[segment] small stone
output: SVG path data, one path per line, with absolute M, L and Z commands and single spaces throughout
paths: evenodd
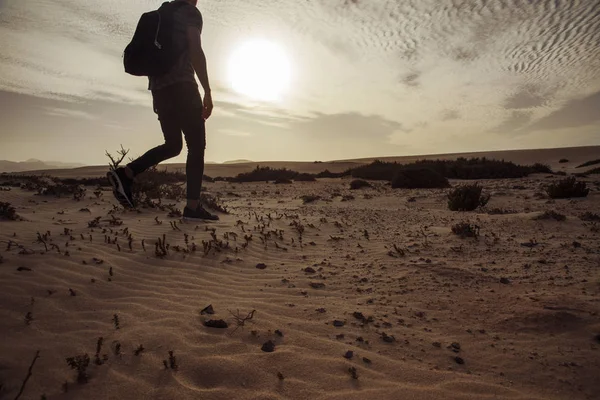
M 278 329 L 274 331 L 275 334 L 281 337 L 283 337 L 284 336 L 282 332 Z
M 256 266 L 257 269 L 261 269 L 262 270 L 267 268 L 266 264 L 262 263 L 258 263 Z
M 595 336 L 595 340 L 599 343 L 600 343 L 600 334 L 598 334 Z
M 324 308 L 319 308 L 315 310 L 320 313 L 325 313 L 326 311 L 326 309 Z
M 365 362 L 366 364 L 370 364 L 373 362 L 368 358 L 364 357 L 362 358 L 363 362 Z
M 275 343 L 271 340 L 269 340 L 262 345 L 261 350 L 265 352 L 274 352 L 275 348 Z
M 437 348 L 440 348 L 441 347 L 441 343 L 439 342 L 433 342 L 432 345 Z
M 342 327 L 346 324 L 344 323 L 346 322 L 338 320 L 334 320 L 333 323 L 334 326 L 337 327 Z
M 215 312 L 212 305 L 209 305 L 203 309 L 200 313 L 201 315 L 208 314 L 212 315 L 216 313 Z
M 336 339 L 341 340 L 345 338 L 345 335 L 343 334 L 338 334 L 337 336 L 336 334 Z
M 455 358 L 454 356 L 454 360 L 457 364 L 462 365 L 466 362 L 460 357 L 456 356 Z
M 360 312 L 354 312 L 353 315 L 354 318 L 364 321 L 365 319 L 364 315 Z
M 349 350 L 344 354 L 344 358 L 348 359 L 352 359 L 353 355 L 353 351 Z
M 18 266 L 17 271 L 32 271 L 32 269 L 27 267 L 21 267 L 23 266 L 19 267 Z
M 312 288 L 317 289 L 324 288 L 325 286 L 325 284 L 320 282 L 311 282 L 310 285 Z
M 224 329 L 228 328 L 228 323 L 221 319 L 219 320 L 209 320 L 204 322 L 204 325 L 207 327 L 213 328 Z
M 461 348 L 460 344 L 457 342 L 453 342 L 451 345 L 451 347 L 455 349 L 460 350 Z
M 391 343 L 395 342 L 395 337 L 392 335 L 388 335 L 384 332 L 382 332 L 381 336 L 383 341 L 387 343 Z
M 315 273 L 316 271 L 311 267 L 306 267 L 304 270 L 305 273 Z
M 284 375 L 280 372 L 279 373 L 278 371 L 277 376 L 279 380 L 283 380 L 285 379 Z
M 500 283 L 505 284 L 509 284 L 511 283 L 509 279 L 504 277 L 500 279 Z

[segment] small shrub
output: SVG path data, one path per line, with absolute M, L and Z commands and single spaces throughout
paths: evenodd
M 488 194 L 486 195 L 482 193 L 482 187 L 477 184 L 472 184 L 468 185 L 462 185 L 452 190 L 448 194 L 448 208 L 453 211 L 472 211 L 479 207 L 484 207 L 488 202 L 491 196 Z
M 566 220 L 566 216 L 562 214 L 556 212 L 552 210 L 548 211 L 546 211 L 538 216 L 534 217 L 534 220 L 547 220 L 552 219 L 558 221 L 562 221 Z
M 550 185 L 546 188 L 546 192 L 550 198 L 555 199 L 569 198 L 578 197 L 586 197 L 589 191 L 585 182 L 577 182 L 576 177 L 568 177 Z
M 479 226 L 466 222 L 462 222 L 452 226 L 452 232 L 462 238 L 469 237 L 479 238 L 479 231 L 480 230 Z
M 355 190 L 367 187 L 372 187 L 372 185 L 368 182 L 364 180 L 360 179 L 356 179 L 350 182 L 350 189 L 353 190 Z
M 559 163 L 568 163 L 569 161 L 568 159 L 562 158 L 559 160 Z
M 210 194 L 204 192 L 200 194 L 200 203 L 205 205 L 210 208 L 216 211 L 218 211 L 225 214 L 229 214 L 229 212 L 227 208 L 220 202 L 219 198 Z
M 16 210 L 10 203 L 6 202 L 0 202 L 0 219 L 13 220 L 18 220 L 19 218 L 18 213 L 17 215 Z
M 314 175 L 307 173 L 300 173 L 292 179 L 295 181 L 299 181 L 312 182 L 316 181 L 316 179 Z
M 394 176 L 398 170 L 403 166 L 397 163 L 384 162 L 377 160 L 369 164 L 359 166 L 354 168 L 350 170 L 351 177 L 372 180 L 384 180 L 391 181 Z
M 596 159 L 594 160 L 588 161 L 577 166 L 576 168 L 581 168 L 598 164 L 600 164 L 600 159 Z
M 590 170 L 589 170 L 585 172 L 586 175 L 599 174 L 600 174 L 600 168 L 595 168 Z
M 89 366 L 90 359 L 87 353 L 83 355 L 79 355 L 72 357 L 66 358 L 66 362 L 72 369 L 77 371 L 77 382 L 81 384 L 88 382 L 87 367 Z
M 232 181 L 239 182 L 252 182 L 271 181 L 275 181 L 280 179 L 284 179 L 289 180 L 294 178 L 299 173 L 285 168 L 281 169 L 275 169 L 268 167 L 262 167 L 258 166 L 250 172 L 242 173 L 237 175 Z
M 316 201 L 320 199 L 320 196 L 314 195 L 305 195 L 301 196 L 302 201 L 303 199 L 303 204 L 311 203 Z
M 326 170 L 316 174 L 316 178 L 338 178 L 351 175 L 348 171 L 347 171 L 335 173 L 330 171 L 326 169 Z
M 586 212 L 580 216 L 580 220 L 588 222 L 600 222 L 600 215 L 590 212 Z
M 487 212 L 490 215 L 497 215 L 512 214 L 516 214 L 517 212 L 516 210 L 499 208 L 494 208 L 487 210 Z
M 392 188 L 406 188 L 410 189 L 415 188 L 447 188 L 451 186 L 448 179 L 433 170 L 425 168 L 405 168 L 397 171 L 391 182 Z

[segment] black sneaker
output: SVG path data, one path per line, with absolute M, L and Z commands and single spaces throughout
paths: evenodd
M 209 220 L 216 221 L 220 218 L 216 215 L 211 214 L 200 205 L 196 210 L 192 210 L 186 206 L 183 213 L 183 219 L 187 221 L 200 221 Z
M 107 173 L 107 177 L 110 183 L 113 187 L 113 193 L 115 197 L 123 207 L 130 208 L 134 208 L 135 206 L 132 195 L 131 188 L 133 180 L 128 177 L 125 172 L 124 168 L 120 167 L 115 170 L 111 170 Z

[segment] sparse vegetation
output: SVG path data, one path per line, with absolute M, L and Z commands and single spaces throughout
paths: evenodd
M 303 200 L 303 204 L 311 203 L 316 201 L 320 199 L 322 197 L 315 195 L 305 195 L 301 196 L 301 198 Z
M 229 209 L 221 203 L 220 199 L 215 196 L 208 193 L 202 192 L 200 195 L 200 203 L 206 206 L 211 209 L 225 214 L 229 214 Z
M 452 190 L 448 194 L 448 208 L 453 211 L 472 211 L 480 207 L 484 207 L 488 202 L 491 196 L 488 194 L 483 194 L 482 191 L 483 188 L 476 183 L 476 184 L 461 185 Z
M 294 179 L 299 173 L 285 168 L 281 169 L 276 169 L 268 167 L 263 167 L 257 166 L 253 171 L 239 174 L 231 180 L 235 182 L 260 182 L 282 180 L 282 179 L 289 180 Z
M 10 203 L 6 202 L 0 202 L 0 219 L 11 220 L 17 220 L 20 218 L 16 212 L 16 210 Z
M 66 358 L 66 362 L 70 368 L 77 371 L 77 382 L 81 384 L 88 382 L 88 378 L 87 369 L 89 365 L 90 359 L 87 353 L 82 355 L 78 355 L 73 357 Z
M 463 238 L 469 237 L 478 238 L 479 236 L 480 227 L 478 225 L 472 224 L 468 222 L 463 222 L 453 225 L 451 229 L 453 233 Z
M 582 168 L 598 164 L 600 164 L 600 159 L 596 159 L 594 160 L 588 161 L 581 164 L 576 167 L 577 168 Z
M 533 173 L 552 173 L 552 170 L 546 165 L 538 163 L 528 166 L 523 166 L 501 160 L 492 160 L 485 158 L 474 158 L 468 159 L 460 157 L 455 160 L 421 160 L 414 163 L 404 165 L 394 162 L 385 162 L 377 160 L 370 164 L 357 167 L 348 171 L 353 177 L 374 180 L 386 180 L 391 181 L 399 170 L 414 169 L 429 169 L 449 179 L 488 179 L 521 178 Z
M 368 182 L 364 180 L 360 179 L 356 179 L 350 182 L 350 189 L 353 190 L 369 187 L 372 187 L 372 185 Z
M 586 212 L 580 216 L 580 220 L 588 222 L 600 222 L 600 215 L 590 212 Z
M 433 170 L 425 168 L 405 168 L 397 171 L 392 180 L 391 183 L 392 188 L 405 188 L 409 189 L 414 188 L 446 188 L 451 186 L 448 179 Z
M 535 217 L 534 216 L 534 220 L 547 220 L 552 219 L 558 221 L 564 221 L 566 220 L 566 216 L 557 212 L 553 210 L 549 210 Z
M 300 173 L 294 177 L 293 180 L 295 181 L 299 181 L 312 182 L 316 181 L 316 179 L 314 175 L 307 173 Z
M 578 182 L 575 177 L 567 177 L 555 183 L 551 184 L 546 188 L 546 192 L 550 198 L 555 199 L 559 199 L 579 197 L 585 197 L 588 195 L 589 191 L 585 182 Z

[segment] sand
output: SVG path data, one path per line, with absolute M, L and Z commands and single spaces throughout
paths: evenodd
M 536 194 L 557 176 L 535 175 L 524 179 L 479 181 L 492 196 L 489 207 L 515 210 L 511 214 L 490 215 L 483 211 L 453 213 L 446 208 L 445 190 L 394 190 L 379 181 L 371 189 L 349 190 L 349 179 L 327 179 L 283 185 L 264 183 L 206 183 L 209 193 L 219 194 L 231 212 L 217 222 L 192 224 L 168 217 L 166 210 L 112 211 L 115 201 L 107 190 L 99 200 L 90 191 L 83 201 L 38 196 L 19 189 L 0 192 L 0 200 L 12 203 L 24 221 L 0 221 L 0 332 L 0 398 L 14 399 L 38 349 L 39 353 L 21 399 L 151 399 L 597 399 L 600 392 L 600 314 L 600 234 L 578 218 L 584 211 L 600 212 L 599 179 L 586 178 L 592 190 L 587 198 L 551 201 Z M 88 383 L 77 383 L 77 372 L 68 367 L 66 358 L 89 354 Z M 460 238 L 450 231 L 453 224 L 466 220 L 480 226 L 480 239 Z M 209 242 L 213 231 L 216 238 L 230 246 L 204 255 L 202 241 Z M 548 209 L 567 215 L 565 222 L 533 218 Z M 170 247 L 165 257 L 155 256 L 155 241 L 164 235 Z M 204 321 L 223 318 L 229 325 L 228 329 L 207 328 Z M 253 318 L 238 327 L 232 314 L 244 316 L 255 310 Z M 321 200 L 303 205 L 300 195 L 321 195 Z M 7 250 L 7 241 L 14 241 L 34 254 L 21 254 L 17 246 Z M 104 338 L 98 365 L 94 362 L 98 337 Z M 47 235 L 48 251 L 36 238 L 37 232 Z M 273 353 L 261 350 L 269 339 L 276 345 Z M 177 370 L 169 367 L 169 350 L 175 355 Z M 88 222 L 100 216 L 100 227 L 88 228 Z M 210 304 L 215 315 L 200 314 Z M 182 251 L 196 243 L 197 252 Z M 134 352 L 141 344 L 145 350 L 136 356 Z M 345 201 L 337 194 L 355 196 Z M 126 236 L 132 234 L 131 251 Z

